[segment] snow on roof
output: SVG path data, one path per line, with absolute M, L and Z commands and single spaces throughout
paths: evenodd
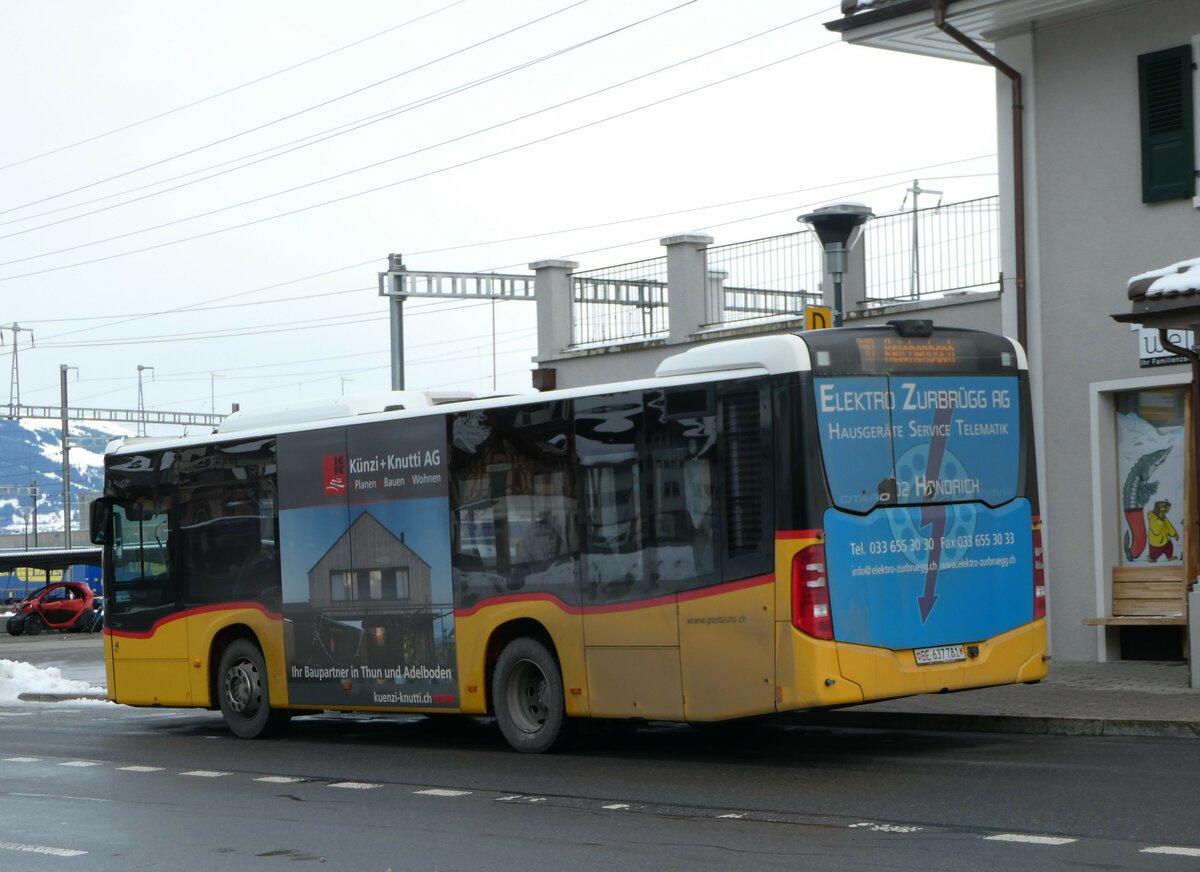
M 1179 262 L 1169 266 L 1153 270 L 1131 277 L 1128 281 L 1128 297 L 1133 300 L 1194 295 L 1200 295 L 1200 257 Z

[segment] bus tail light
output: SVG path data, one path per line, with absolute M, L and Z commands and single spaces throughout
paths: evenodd
M 1034 620 L 1046 617 L 1046 593 L 1041 526 L 1035 525 L 1032 532 L 1033 550 L 1033 616 Z
M 833 633 L 824 545 L 817 544 L 806 547 L 796 554 L 793 560 L 792 583 L 792 622 L 795 628 L 814 638 L 832 640 Z

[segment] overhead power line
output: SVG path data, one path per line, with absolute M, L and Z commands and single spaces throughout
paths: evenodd
M 779 65 L 820 50 L 840 44 L 839 40 L 834 40 L 666 97 L 626 110 L 512 146 L 392 182 L 249 221 L 140 248 L 54 267 L 1 277 L 0 282 L 13 280 L 106 261 L 222 234 L 354 199 L 467 166 L 546 142 L 691 95 Z M 148 232 L 254 203 L 349 174 L 374 167 L 398 158 L 391 159 L 315 182 L 204 213 L 183 218 L 117 236 L 0 263 L 0 266 L 11 265 L 117 240 L 140 233 Z M 539 114 L 547 109 L 437 144 L 443 145 Z M 406 157 L 438 146 L 431 146 L 399 157 Z M 640 76 L 620 84 L 626 84 L 646 76 Z M 672 68 L 666 67 L 654 72 Z
M 1 227 L 88 206 L 118 197 L 163 185 L 213 170 L 218 170 L 207 175 L 105 206 L 6 234 L 0 236 L 2 240 L 63 224 L 163 195 L 263 163 L 365 128 L 476 88 L 564 55 L 678 10 L 697 1 L 689 1 L 524 62 L 398 106 L 255 152 L 170 177 L 80 202 L 0 222 Z
M 0 214 L 5 214 L 128 176 L 248 135 L 346 99 L 469 51 L 546 20 L 590 1 L 586 0 L 575 0 L 568 5 L 470 45 L 388 77 L 259 125 L 132 169 L 81 186 L 20 205 L 0 210 Z
M 1 171 L 68 150 L 160 119 L 211 101 L 284 74 L 360 45 L 438 14 L 462 3 L 467 0 L 455 0 L 447 5 L 329 51 L 224 90 L 125 125 L 0 166 Z

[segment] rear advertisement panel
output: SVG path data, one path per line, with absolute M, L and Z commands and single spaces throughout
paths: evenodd
M 441 416 L 279 436 L 278 440 L 281 561 L 289 699 L 293 704 L 365 707 L 405 706 L 456 709 L 458 702 L 450 556 L 449 506 L 444 421 Z
M 835 377 L 815 380 L 817 415 L 824 466 L 834 506 L 825 512 L 826 549 L 835 637 L 840 641 L 900 649 L 970 642 L 988 638 L 1032 620 L 1032 510 L 1028 499 L 1020 498 L 1021 426 L 1019 384 L 1016 376 L 892 376 Z

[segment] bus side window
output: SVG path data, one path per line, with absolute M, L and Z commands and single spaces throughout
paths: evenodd
M 650 595 L 656 587 L 655 580 L 646 578 L 647 514 L 644 507 L 644 478 L 643 397 L 640 390 L 575 400 L 575 431 L 582 532 L 583 590 L 585 602 L 604 602 L 628 600 Z
M 177 493 L 178 505 L 177 553 L 182 556 L 184 602 L 189 605 L 245 600 L 264 602 L 279 596 L 279 560 L 276 544 L 277 507 L 275 498 L 274 445 L 270 440 L 255 440 L 246 443 L 193 449 L 183 452 L 177 463 L 179 482 Z
M 176 603 L 176 582 L 172 574 L 168 548 L 168 532 L 167 513 L 165 507 L 144 500 L 128 504 L 117 504 L 114 513 L 113 582 L 112 600 L 114 613 L 174 607 Z
M 471 605 L 480 598 L 519 590 L 552 592 L 567 602 L 578 603 L 576 515 L 573 469 L 569 461 L 571 440 L 565 402 L 555 402 L 505 409 L 467 412 L 451 417 L 451 529 L 456 605 Z
M 646 391 L 646 442 L 652 525 L 649 574 L 671 590 L 688 590 L 711 583 L 718 579 L 719 555 L 716 545 L 718 504 L 716 500 L 717 465 L 716 460 L 717 424 L 713 409 L 712 390 L 708 385 Z

